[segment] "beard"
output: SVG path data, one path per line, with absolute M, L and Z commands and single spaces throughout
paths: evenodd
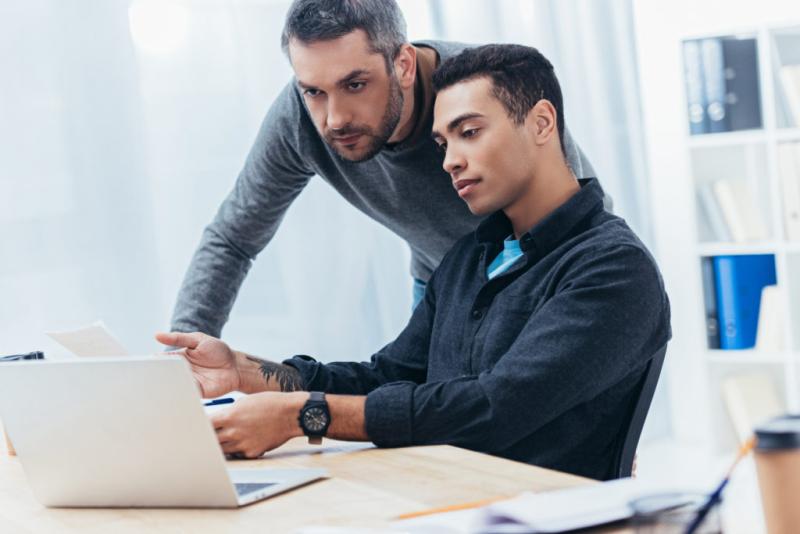
M 399 84 L 396 78 L 391 76 L 389 99 L 379 127 L 375 130 L 366 126 L 348 125 L 334 132 L 330 130 L 325 132 L 324 138 L 328 145 L 342 158 L 352 162 L 362 162 L 370 159 L 377 155 L 390 138 L 399 123 L 404 103 L 404 98 Z M 335 139 L 349 137 L 358 134 L 363 135 L 368 141 L 367 146 L 359 153 L 345 153 L 338 148 Z

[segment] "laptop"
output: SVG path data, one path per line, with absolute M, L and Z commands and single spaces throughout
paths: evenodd
M 91 358 L 77 360 L 13 362 L 0 365 L 0 417 L 14 445 L 35 496 L 42 504 L 52 507 L 212 507 L 231 508 L 255 502 L 316 480 L 327 475 L 324 469 L 228 469 L 188 365 L 182 358 L 171 356 Z

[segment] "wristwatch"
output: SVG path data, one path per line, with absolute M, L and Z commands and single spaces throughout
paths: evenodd
M 321 392 L 311 392 L 309 398 L 301 410 L 298 419 L 300 426 L 308 438 L 310 444 L 321 444 L 323 436 L 325 436 L 330 425 L 331 419 L 327 401 L 325 399 L 325 394 Z

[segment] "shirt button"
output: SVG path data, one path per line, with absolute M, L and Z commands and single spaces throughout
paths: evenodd
M 471 314 L 473 318 L 477 320 L 482 318 L 483 316 L 483 310 L 481 309 L 473 309 Z

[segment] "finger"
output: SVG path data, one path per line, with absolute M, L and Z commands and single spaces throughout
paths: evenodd
M 217 438 L 219 443 L 225 443 L 234 442 L 238 441 L 237 438 L 236 432 L 229 428 L 224 428 L 216 431 Z
M 231 410 L 229 407 L 228 409 L 220 410 L 217 412 L 210 415 L 209 418 L 214 428 L 217 432 L 225 428 L 230 422 L 229 418 Z
M 225 454 L 236 454 L 241 452 L 241 448 L 238 442 L 227 442 L 223 443 L 219 443 L 222 449 Z
M 202 334 L 197 332 L 191 333 L 172 332 L 168 333 L 160 332 L 155 335 L 156 340 L 165 345 L 188 348 L 192 349 L 196 348 L 202 339 Z

